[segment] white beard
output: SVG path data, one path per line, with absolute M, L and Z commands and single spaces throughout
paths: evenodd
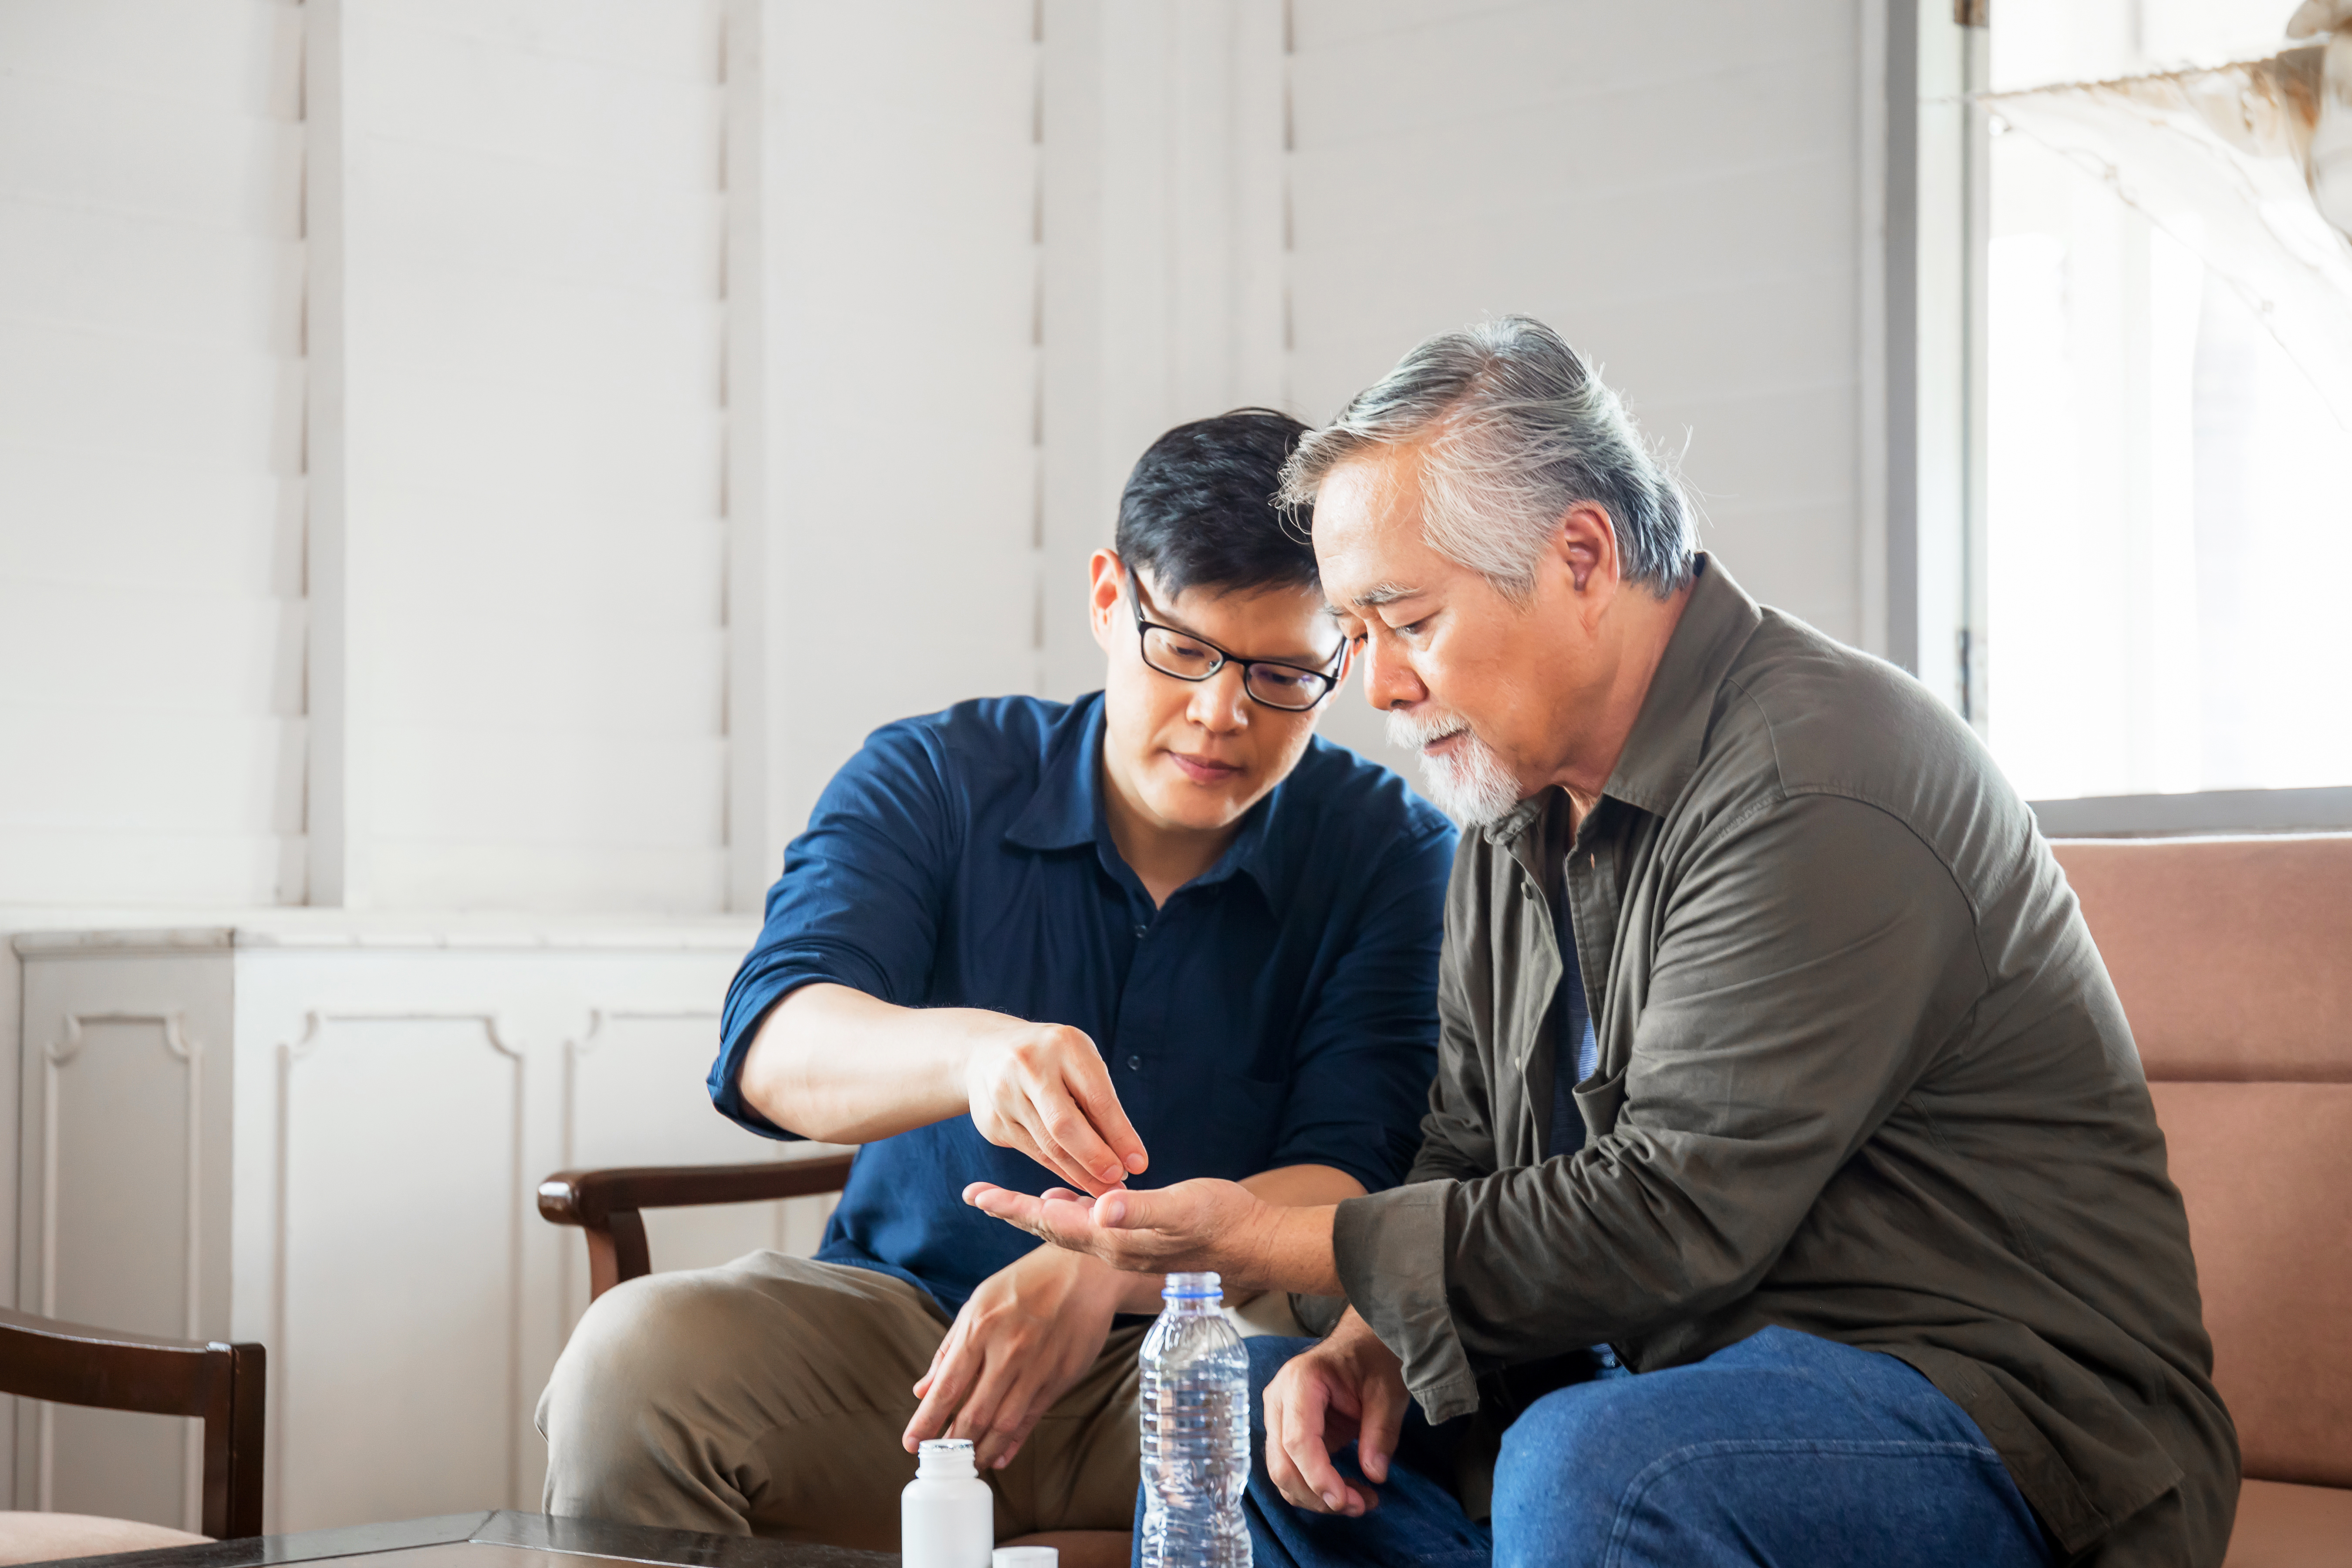
M 1455 715 L 1439 712 L 1412 715 L 1393 709 L 1385 715 L 1390 743 L 1419 752 L 1424 787 L 1440 809 L 1465 827 L 1484 827 L 1500 820 L 1518 805 L 1522 798 L 1519 786 L 1496 752 Z M 1420 751 L 1428 742 L 1461 731 L 1465 739 L 1448 753 L 1434 757 Z

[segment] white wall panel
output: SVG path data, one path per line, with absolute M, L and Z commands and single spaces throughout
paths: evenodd
M 452 37 L 488 44 L 524 58 L 552 54 L 563 59 L 624 68 L 634 78 L 706 83 L 717 68 L 721 51 L 722 16 L 718 8 L 696 4 L 646 4 L 645 0 L 402 0 L 397 9 L 402 24 L 433 29 Z
M 569 843 L 536 844 L 446 839 L 390 841 L 397 852 L 382 879 L 384 907 L 422 910 L 463 908 L 484 886 L 529 888 L 550 907 L 563 910 L 624 909 L 636 903 L 668 910 L 712 909 L 724 904 L 724 850 L 715 847 L 689 850 L 668 845 L 604 844 L 594 856 L 583 856 Z
M 385 839 L 441 837 L 458 824 L 479 826 L 484 843 L 551 844 L 609 842 L 616 847 L 688 847 L 712 838 L 719 827 L 722 742 L 706 739 L 698 745 L 674 737 L 628 767 L 614 766 L 609 745 L 600 734 L 517 722 L 494 728 L 388 727 L 380 778 L 386 797 L 379 821 Z
M 69 1321 L 96 1322 L 129 1331 L 179 1336 L 195 1331 L 201 1265 L 200 1237 L 188 1222 L 185 1199 L 204 1151 L 195 1103 L 201 1089 L 202 1044 L 184 1038 L 175 1017 L 160 1015 L 92 1020 L 62 1039 L 38 1041 L 42 1113 L 50 1149 L 83 1146 L 125 1124 L 143 1129 L 140 1161 L 118 1165 L 79 1164 L 68 1173 L 50 1161 L 39 1227 L 43 1252 L 50 1261 L 39 1310 Z M 128 1516 L 185 1528 L 184 1475 L 193 1424 L 58 1405 L 44 1412 L 41 1506 L 68 1512 L 101 1511 L 126 1501 Z M 128 1493 L 107 1477 L 108 1465 L 120 1465 L 133 1480 Z
M 68 5 L 21 0 L 0 8 L 0 60 L 12 77 L 28 77 L 132 95 L 164 105 L 236 116 L 261 113 L 289 122 L 300 114 L 300 11 L 291 0 L 194 5 L 144 0 L 71 0 Z
M 934 0 L 881 6 L 780 0 L 767 9 L 765 132 L 768 480 L 773 545 L 765 582 L 772 767 L 766 802 L 768 879 L 825 781 L 877 724 L 978 695 L 1036 689 L 1037 56 L 1031 0 Z
M 505 507 L 494 498 L 441 493 L 403 498 L 399 522 L 409 549 L 380 563 L 372 582 L 389 603 L 435 605 L 486 625 L 504 617 L 571 617 L 586 626 L 618 620 L 656 627 L 700 627 L 721 614 L 722 540 L 714 531 L 683 527 L 667 531 L 646 529 L 633 514 L 583 505 L 572 510 L 562 547 L 553 549 L 526 533 L 499 527 Z M 583 498 L 572 485 L 559 483 L 549 487 L 568 503 Z M 472 569 L 454 577 L 443 564 L 454 556 L 467 559 Z M 520 598 L 512 588 L 518 583 L 529 585 Z
M 154 0 L 105 0 L 87 5 L 16 5 L 0 11 L 0 900 L 183 899 L 269 902 L 299 891 L 302 860 L 301 415 L 299 11 L 263 0 L 194 9 Z
M 275 590 L 269 597 L 299 603 L 302 585 L 302 488 L 300 479 L 222 469 L 203 471 L 68 450 L 0 447 L 0 490 L 21 522 L 6 533 L 7 576 L 46 584 L 111 580 L 140 590 L 165 587 L 188 595 L 238 595 L 258 584 Z
M 36 978 L 25 994 L 26 1039 L 18 1082 L 26 1117 L 20 1170 L 18 1300 L 30 1310 L 70 1321 L 173 1336 L 213 1335 L 225 1321 L 228 1293 L 227 1115 L 232 1089 L 226 1022 L 230 986 L 226 970 L 180 955 L 162 955 L 137 974 L 56 973 Z M 188 1529 L 199 1516 L 197 1424 L 21 1402 L 16 1408 L 17 1506 L 112 1514 Z M 96 1147 L 106 1158 L 79 1157 Z
M 724 845 L 722 195 L 719 7 L 716 4 L 423 7 L 351 0 L 342 10 L 341 358 L 347 403 L 344 545 L 351 552 L 350 763 L 376 805 L 355 822 L 369 868 L 361 897 L 388 907 L 597 907 L 689 911 L 718 904 L 710 870 Z
M 249 353 L 258 344 L 280 353 L 299 350 L 300 336 L 300 256 L 282 239 L 187 224 L 175 226 L 171 241 L 171 267 L 157 267 L 152 221 L 140 214 L 44 203 L 0 204 L 0 299 L 20 312 L 37 300 L 39 320 L 100 331 L 132 333 Z
M 509 1424 L 525 1376 L 511 1326 L 520 1321 L 522 1225 L 530 1180 L 522 1166 L 523 1058 L 489 1019 L 331 1021 L 290 1053 L 284 1069 L 284 1230 L 279 1245 L 303 1265 L 288 1272 L 280 1341 L 273 1346 L 273 1379 L 284 1382 L 275 1415 L 303 1439 L 279 1449 L 280 1529 L 293 1530 L 500 1506 L 519 1491 L 523 1454 Z M 379 1463 L 386 1430 L 434 1435 L 394 1466 Z M 369 1223 L 355 1223 L 354 1197 L 396 1180 L 404 1193 L 398 1205 L 370 1205 Z M 430 1357 L 385 1353 L 400 1344 L 434 1347 Z M 303 1500 L 334 1498 L 331 1510 Z
M 102 70 L 102 61 L 76 61 L 89 69 L 77 79 L 56 79 L 42 73 L 38 58 L 11 59 L 10 91 L 0 99 L 0 191 L 12 200 L 36 200 L 70 208 L 134 213 L 151 220 L 290 239 L 299 232 L 299 213 L 287 199 L 299 182 L 302 141 L 298 124 L 274 117 L 262 93 L 240 110 L 207 110 L 91 87 L 89 78 Z

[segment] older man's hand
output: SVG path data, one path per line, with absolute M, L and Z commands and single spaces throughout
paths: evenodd
M 1387 1481 L 1408 1400 L 1400 1362 L 1351 1308 L 1328 1339 L 1286 1363 L 1265 1392 L 1265 1463 L 1270 1479 L 1286 1500 L 1307 1511 L 1359 1516 L 1379 1505 L 1375 1487 L 1350 1484 L 1331 1463 L 1330 1453 L 1354 1440 L 1362 1476 L 1374 1484 Z
M 1057 1246 L 1094 1257 L 1124 1270 L 1144 1273 L 1215 1271 L 1229 1296 L 1277 1289 L 1339 1293 L 1329 1247 L 1331 1206 L 1287 1207 L 1265 1203 L 1236 1182 L 1196 1178 L 1149 1192 L 1118 1188 L 1094 1198 L 1060 1187 L 1034 1197 L 982 1182 L 969 1185 L 962 1195 L 968 1204 Z

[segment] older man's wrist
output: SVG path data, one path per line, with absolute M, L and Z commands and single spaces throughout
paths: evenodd
M 1315 1295 L 1339 1295 L 1340 1290 L 1331 1239 L 1336 1205 L 1285 1206 L 1265 1205 L 1262 1224 L 1255 1228 L 1241 1271 L 1244 1287 L 1253 1291 L 1278 1290 Z

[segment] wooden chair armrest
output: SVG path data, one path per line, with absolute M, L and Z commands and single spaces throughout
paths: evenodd
M 543 1217 L 554 1224 L 594 1226 L 614 1213 L 646 1209 L 766 1201 L 839 1191 L 844 1186 L 853 1156 L 842 1154 L 812 1159 L 752 1164 L 634 1167 L 555 1172 L 538 1188 L 538 1206 Z
M 537 1194 L 538 1209 L 549 1223 L 581 1226 L 585 1234 L 590 1256 L 592 1300 L 618 1283 L 652 1272 L 641 1213 L 644 1209 L 768 1201 L 839 1191 L 844 1187 L 854 1155 L 846 1153 L 757 1164 L 633 1167 L 558 1172 L 542 1180 Z

